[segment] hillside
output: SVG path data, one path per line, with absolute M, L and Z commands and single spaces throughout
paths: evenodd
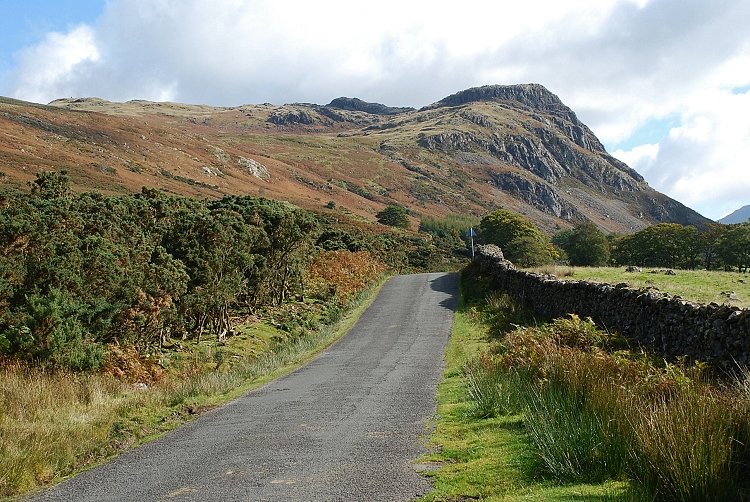
M 742 207 L 734 211 L 728 215 L 718 220 L 719 223 L 730 224 L 742 223 L 747 222 L 750 218 L 750 204 Z
M 287 200 L 309 208 L 321 208 L 332 200 L 339 209 L 369 218 L 389 203 L 405 204 L 415 216 L 460 213 L 482 214 L 501 206 L 527 214 L 548 232 L 588 219 L 609 232 L 629 232 L 662 220 L 702 226 L 709 220 L 648 186 L 640 175 L 607 153 L 597 138 L 559 98 L 540 85 L 488 86 L 462 91 L 420 110 L 390 107 L 353 98 L 337 98 L 327 105 L 298 103 L 279 106 L 268 104 L 219 107 L 138 101 L 114 103 L 94 98 L 62 99 L 43 106 L 0 97 L 0 178 L 5 185 L 24 187 L 41 170 L 68 169 L 76 189 L 111 193 L 139 191 L 143 185 L 198 197 L 218 197 L 224 194 L 247 194 Z

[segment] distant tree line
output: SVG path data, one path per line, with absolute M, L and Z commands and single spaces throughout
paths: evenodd
M 485 216 L 480 222 L 480 237 L 482 241 L 500 246 L 508 259 L 522 267 L 531 267 L 556 262 L 565 262 L 577 266 L 630 265 L 692 269 L 698 268 L 734 270 L 747 272 L 750 267 L 750 223 L 731 225 L 713 224 L 701 231 L 692 226 L 685 226 L 674 223 L 661 223 L 650 226 L 631 235 L 605 235 L 594 223 L 586 222 L 556 233 L 550 240 L 527 218 L 510 210 L 500 209 Z
M 620 265 L 629 264 L 647 266 L 693 269 L 697 268 L 735 270 L 746 273 L 750 265 L 750 223 L 735 224 L 731 225 L 713 224 L 703 231 L 698 231 L 695 227 L 669 223 L 660 223 L 646 228 L 632 235 L 620 236 L 612 236 L 611 241 L 612 255 L 614 263 Z
M 90 369 L 100 365 L 107 343 L 133 344 L 145 351 L 173 337 L 199 337 L 206 332 L 220 338 L 232 333 L 231 312 L 252 311 L 260 306 L 279 304 L 305 290 L 305 270 L 319 250 L 367 251 L 397 271 L 428 268 L 434 248 L 426 239 L 389 232 L 374 235 L 362 228 L 333 228 L 325 218 L 284 202 L 241 196 L 202 201 L 145 188 L 136 195 L 107 196 L 97 193 L 71 194 L 66 173 L 39 174 L 30 192 L 12 191 L 0 192 L 0 354 L 75 369 Z

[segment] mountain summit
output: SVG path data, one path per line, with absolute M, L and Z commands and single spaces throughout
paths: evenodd
M 746 205 L 734 211 L 730 214 L 718 220 L 719 223 L 730 224 L 742 223 L 747 222 L 750 218 L 750 205 Z
M 638 173 L 607 153 L 592 131 L 554 94 L 539 84 L 482 86 L 458 92 L 422 109 L 398 108 L 354 98 L 336 98 L 330 104 L 245 105 L 229 108 L 141 101 L 114 103 L 95 98 L 59 99 L 45 106 L 0 98 L 0 177 L 6 184 L 24 186 L 39 170 L 68 169 L 76 188 L 112 192 L 140 190 L 144 185 L 190 195 L 218 197 L 224 194 L 246 193 L 288 200 L 306 207 L 321 207 L 332 200 L 337 208 L 371 218 L 387 204 L 401 204 L 417 216 L 467 212 L 480 216 L 500 206 L 524 213 L 549 232 L 588 220 L 610 232 L 630 232 L 656 222 L 666 221 L 704 226 L 709 220 L 648 186 Z

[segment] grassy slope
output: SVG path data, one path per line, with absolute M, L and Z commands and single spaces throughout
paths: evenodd
M 146 388 L 132 387 L 106 375 L 81 375 L 51 374 L 10 366 L 0 367 L 0 497 L 22 494 L 91 467 L 136 445 L 153 439 L 193 418 L 201 412 L 229 401 L 301 366 L 339 339 L 349 330 L 375 297 L 383 283 L 365 292 L 355 308 L 337 324 L 297 341 L 274 346 L 270 338 L 286 335 L 263 323 L 241 330 L 241 334 L 220 350 L 213 341 L 203 341 L 182 355 L 182 374 Z
M 435 431 L 430 440 L 436 451 L 423 458 L 422 462 L 435 464 L 441 468 L 428 473 L 434 484 L 433 491 L 423 497 L 423 501 L 461 500 L 472 499 L 513 501 L 518 500 L 537 501 L 562 500 L 629 500 L 627 483 L 609 482 L 599 485 L 577 484 L 561 485 L 540 476 L 537 458 L 525 431 L 521 416 L 497 417 L 482 419 L 471 416 L 471 405 L 462 371 L 465 363 L 489 346 L 487 326 L 483 325 L 463 299 L 456 314 L 452 336 L 446 351 L 446 369 L 438 394 L 438 417 Z
M 726 303 L 743 308 L 750 308 L 750 274 L 742 274 L 735 272 L 695 270 L 677 270 L 676 275 L 672 276 L 661 273 L 650 273 L 651 269 L 643 269 L 643 272 L 629 273 L 622 267 L 618 268 L 610 267 L 544 267 L 534 271 L 551 273 L 562 279 L 586 280 L 602 282 L 613 284 L 626 283 L 631 287 L 636 288 L 655 287 L 664 292 L 683 297 L 687 300 L 703 303 L 715 302 L 720 304 Z M 737 296 L 737 300 L 730 300 L 727 295 L 721 292 L 733 291 Z

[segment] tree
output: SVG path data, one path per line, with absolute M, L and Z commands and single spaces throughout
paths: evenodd
M 606 265 L 610 256 L 610 247 L 606 236 L 592 222 L 586 222 L 578 225 L 571 229 L 561 231 L 553 237 L 553 243 L 565 251 L 571 265 L 580 266 L 597 266 Z
M 499 246 L 510 261 L 521 266 L 536 266 L 552 262 L 552 256 L 546 238 L 532 222 L 520 214 L 504 209 L 500 209 L 489 214 L 480 221 L 480 234 L 485 242 Z
M 700 253 L 700 242 L 699 235 L 695 227 L 682 225 L 674 223 L 660 223 L 648 227 L 632 235 L 623 237 L 616 241 L 614 253 L 615 261 L 620 264 L 634 264 L 646 266 L 659 266 L 677 268 L 694 268 L 698 262 Z
M 750 223 L 743 223 L 741 224 L 728 225 L 723 235 L 720 239 L 717 245 L 717 251 L 722 258 L 726 267 L 735 267 L 741 272 L 747 272 L 750 267 Z
M 523 235 L 512 240 L 508 245 L 506 257 L 512 262 L 522 267 L 535 267 L 547 264 L 551 262 L 552 258 L 548 244 L 545 239 L 530 235 Z
M 718 252 L 719 243 L 723 238 L 728 226 L 718 223 L 710 223 L 707 227 L 699 236 L 701 249 L 703 256 L 703 264 L 706 270 L 710 270 L 718 266 L 721 258 Z
M 410 226 L 406 209 L 402 206 L 398 205 L 389 205 L 381 211 L 376 214 L 378 222 L 385 225 L 401 228 L 407 228 Z

